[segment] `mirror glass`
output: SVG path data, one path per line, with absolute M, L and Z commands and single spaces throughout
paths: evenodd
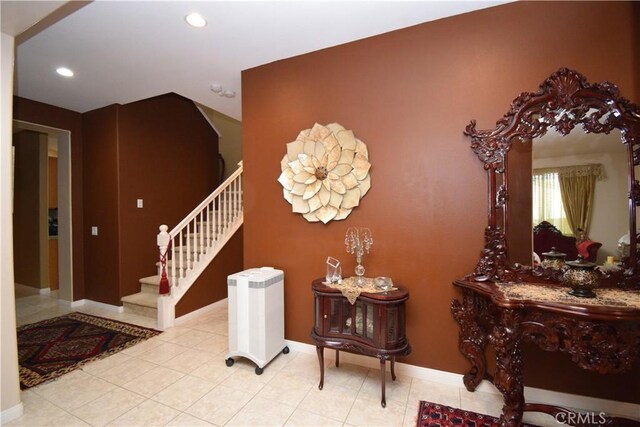
M 600 265 L 619 258 L 618 240 L 629 232 L 629 207 L 627 173 L 627 148 L 621 141 L 620 131 L 615 129 L 609 134 L 587 134 L 580 128 L 574 128 L 570 134 L 563 136 L 551 128 L 545 135 L 533 141 L 531 145 L 531 216 L 530 231 L 545 220 L 562 232 L 561 244 L 569 245 L 558 249 L 567 253 L 567 260 L 575 259 L 578 253 Z M 537 260 L 536 254 L 543 259 L 542 253 L 550 249 L 534 234 L 532 238 L 534 265 Z M 576 251 L 571 250 L 573 244 Z

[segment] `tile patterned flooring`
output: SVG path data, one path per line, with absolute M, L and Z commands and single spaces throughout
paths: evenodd
M 499 396 L 482 392 L 469 393 L 462 387 L 455 387 L 406 376 L 398 376 L 395 382 L 387 380 L 387 408 L 381 408 L 379 398 L 379 371 L 343 362 L 338 369 L 330 359 L 326 361 L 324 390 L 318 390 L 319 375 L 316 355 L 293 351 L 277 356 L 258 377 L 254 372 L 255 365 L 241 358 L 230 368 L 223 362 L 227 351 L 227 307 L 220 307 L 117 354 L 89 364 L 58 379 L 23 392 L 24 415 L 6 424 L 12 426 L 209 426 L 414 426 L 419 400 L 426 400 L 498 416 L 502 404 Z M 19 297 L 16 301 L 18 325 L 26 324 L 68 313 L 71 309 L 59 305 L 54 294 Z M 155 327 L 155 320 L 134 315 L 80 307 L 78 311 L 149 327 Z M 552 418 L 543 414 L 527 414 L 525 421 L 544 426 L 559 426 Z

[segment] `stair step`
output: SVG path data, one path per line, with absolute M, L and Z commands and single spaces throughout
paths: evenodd
M 146 317 L 157 318 L 157 303 L 158 295 L 142 292 L 134 294 L 121 298 L 125 312 L 141 315 Z
M 159 293 L 160 275 L 155 275 L 153 276 L 145 277 L 138 280 L 141 286 L 141 293 L 148 293 L 158 295 Z

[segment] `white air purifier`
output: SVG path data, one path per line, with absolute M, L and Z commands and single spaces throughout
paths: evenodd
M 268 267 L 250 269 L 228 276 L 228 343 L 229 351 L 226 357 L 226 365 L 231 367 L 234 363 L 233 356 L 240 356 L 252 360 L 257 366 L 254 372 L 258 375 L 263 374 L 263 368 L 281 352 L 286 353 L 290 352 L 284 340 L 284 276 L 283 271 Z

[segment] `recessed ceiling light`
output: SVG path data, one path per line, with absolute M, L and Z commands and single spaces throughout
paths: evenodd
M 192 26 L 198 28 L 199 28 L 203 27 L 207 25 L 207 21 L 200 14 L 196 13 L 191 13 L 185 17 L 186 22 Z
M 64 67 L 60 67 L 56 69 L 56 72 L 60 75 L 66 77 L 70 77 L 74 76 L 74 72 L 68 68 Z

